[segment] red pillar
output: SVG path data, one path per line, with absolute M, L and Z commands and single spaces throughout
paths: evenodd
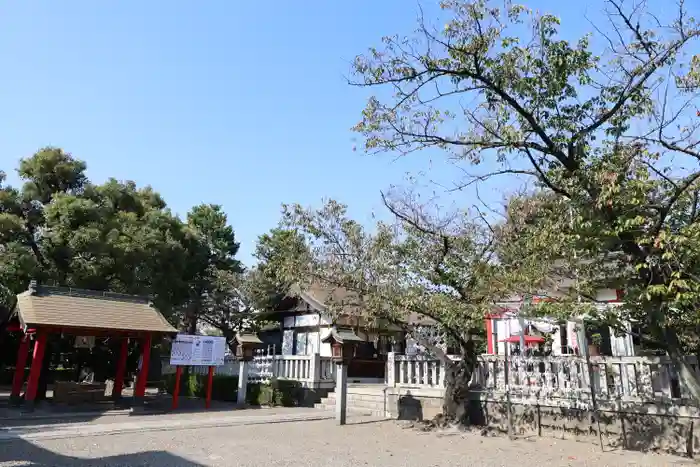
M 31 367 L 25 397 L 25 402 L 30 408 L 33 405 L 38 389 L 40 375 L 42 370 L 43 360 L 47 343 L 48 333 L 40 329 L 37 332 Z
M 127 362 L 128 350 L 128 338 L 123 338 L 121 341 L 120 353 L 117 365 L 112 395 L 113 399 L 117 399 L 121 398 L 125 375 Z
M 494 348 L 493 327 L 493 323 L 491 317 L 487 316 L 485 320 L 485 324 L 487 341 L 487 354 L 494 354 Z
M 137 377 L 137 383 L 134 392 L 134 397 L 139 398 L 143 398 L 145 395 L 145 391 L 148 378 L 148 373 L 150 362 L 150 352 L 152 340 L 151 335 L 149 334 L 143 338 L 141 344 L 142 348 L 141 367 Z
M 180 389 L 180 383 L 182 371 L 182 366 L 176 366 L 176 373 L 173 393 L 172 408 L 173 410 L 177 409 L 178 405 L 178 400 Z
M 212 395 L 213 380 L 214 368 L 213 366 L 209 366 L 208 369 L 208 377 L 206 397 L 205 406 L 207 409 L 210 408 Z
M 15 374 L 14 375 L 11 396 L 11 400 L 18 400 L 20 396 L 22 387 L 23 387 L 25 379 L 25 369 L 30 343 L 29 336 L 23 334 L 19 347 L 17 357 Z

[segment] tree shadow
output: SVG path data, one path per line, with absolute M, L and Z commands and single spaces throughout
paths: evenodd
M 260 408 L 256 406 L 240 406 L 233 402 L 212 401 L 210 408 L 206 409 L 204 400 L 197 398 L 189 398 L 179 397 L 178 409 L 172 409 L 172 397 L 168 395 L 148 396 L 139 404 L 134 404 L 131 398 L 125 398 L 118 402 L 111 402 L 70 405 L 55 403 L 49 399 L 42 401 L 35 406 L 32 411 L 28 411 L 22 405 L 14 406 L 9 403 L 7 398 L 0 397 L 0 434 L 3 427 L 44 425 L 88 423 L 97 419 L 109 416 L 120 417 L 143 417 L 172 414 L 197 414 L 206 413 L 213 414 Z
M 79 466 L 83 467 L 96 466 L 127 466 L 201 467 L 205 466 L 165 451 L 149 451 L 136 453 L 95 458 L 82 458 L 60 454 L 38 446 L 20 438 L 16 439 L 0 443 L 0 463 L 8 463 L 22 465 L 30 465 L 34 467 L 68 467 Z

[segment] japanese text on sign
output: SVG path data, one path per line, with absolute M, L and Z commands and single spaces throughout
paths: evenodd
M 174 366 L 220 366 L 224 364 L 224 357 L 226 350 L 226 342 L 225 337 L 186 335 L 182 334 L 176 336 L 172 343 L 170 364 Z

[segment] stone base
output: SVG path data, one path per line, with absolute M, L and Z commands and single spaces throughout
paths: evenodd
M 22 396 L 16 395 L 11 395 L 9 401 L 9 405 L 12 407 L 18 407 L 22 405 L 23 400 Z
M 27 412 L 29 413 L 34 412 L 37 402 L 35 401 L 27 401 L 25 400 L 21 406 L 22 413 L 23 412 Z
M 692 457 L 700 455 L 700 412 L 695 408 L 668 404 L 617 403 L 601 403 L 597 414 L 592 411 L 557 406 L 555 400 L 537 402 L 514 399 L 511 404 L 513 431 L 516 436 L 544 436 L 581 441 L 599 444 L 602 438 L 603 445 L 609 449 L 651 450 Z M 386 405 L 387 415 L 394 419 L 407 420 L 431 420 L 442 411 L 442 390 L 415 388 L 386 388 Z M 508 405 L 503 394 L 477 393 L 473 397 L 466 409 L 471 423 L 504 434 L 508 434 Z

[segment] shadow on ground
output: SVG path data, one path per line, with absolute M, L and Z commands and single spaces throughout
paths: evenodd
M 144 400 L 143 405 L 133 406 L 131 398 L 126 398 L 117 403 L 111 402 L 69 405 L 53 403 L 50 399 L 38 403 L 32 412 L 21 406 L 17 407 L 11 405 L 8 398 L 0 397 L 0 431 L 5 427 L 81 423 L 87 423 L 93 420 L 107 416 L 137 416 L 142 417 L 152 415 L 195 413 L 213 413 L 230 412 L 242 409 L 252 409 L 259 408 L 248 406 L 242 407 L 230 402 L 212 401 L 210 408 L 205 408 L 203 399 L 191 398 L 180 398 L 177 410 L 172 410 L 172 397 L 167 395 L 151 395 Z
M 0 465 L 7 462 L 11 465 L 29 465 L 33 467 L 68 467 L 79 466 L 83 467 L 96 466 L 108 467 L 113 466 L 193 467 L 199 467 L 205 465 L 190 461 L 179 456 L 163 451 L 153 451 L 95 458 L 84 458 L 62 455 L 40 447 L 30 442 L 18 438 L 8 443 L 0 444 Z

